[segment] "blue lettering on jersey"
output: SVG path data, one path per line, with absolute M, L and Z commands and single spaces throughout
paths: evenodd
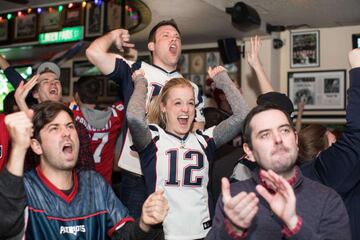
M 161 90 L 162 86 L 162 85 L 155 83 L 151 83 L 151 93 L 150 98 L 151 100 L 154 96 L 158 96 Z
M 204 166 L 204 157 L 202 153 L 194 150 L 190 151 L 188 151 L 184 156 L 184 160 L 192 161 L 193 159 L 197 160 L 195 164 L 193 165 L 189 165 L 184 169 L 184 174 L 182 182 L 183 182 L 183 186 L 200 186 L 202 185 L 203 177 L 196 177 L 195 181 L 192 181 L 192 174 L 194 171 L 202 169 Z M 178 150 L 171 150 L 166 153 L 167 156 L 169 156 L 169 178 L 166 182 L 167 185 L 179 185 L 179 179 L 177 179 L 178 173 L 177 175 L 177 171 L 183 171 L 178 169 L 177 159 L 178 155 Z

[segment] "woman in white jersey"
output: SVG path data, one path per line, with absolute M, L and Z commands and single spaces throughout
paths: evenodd
M 209 206 L 211 200 L 208 194 L 209 166 L 216 149 L 229 141 L 239 133 L 243 120 L 248 112 L 248 108 L 243 97 L 229 77 L 223 67 L 217 67 L 208 71 L 210 77 L 214 79 L 217 87 L 223 90 L 232 108 L 233 115 L 218 125 L 202 131 L 190 132 L 195 116 L 195 101 L 194 90 L 190 81 L 182 78 L 173 78 L 165 84 L 156 100 L 155 107 L 150 108 L 148 119 L 151 124 L 147 123 L 145 116 L 145 109 L 147 82 L 141 69 L 132 74 L 135 88 L 127 109 L 127 117 L 134 144 L 134 149 L 139 152 L 141 165 L 149 194 L 159 189 L 164 189 L 166 197 L 169 203 L 169 212 L 163 224 L 166 239 L 200 239 L 205 237 L 211 226 L 212 207 Z

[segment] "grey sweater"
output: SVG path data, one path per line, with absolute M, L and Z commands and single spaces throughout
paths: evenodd
M 275 240 L 288 239 L 305 240 L 318 240 L 322 239 L 333 240 L 351 240 L 349 220 L 343 201 L 335 191 L 321 184 L 311 180 L 303 176 L 300 171 L 298 176 L 293 186 L 296 198 L 296 209 L 297 213 L 302 219 L 302 225 L 299 231 L 290 238 L 285 238 L 281 232 L 284 226 L 282 222 L 271 210 L 268 204 L 255 190 L 256 185 L 260 183 L 257 169 L 252 174 L 252 178 L 231 184 L 231 195 L 234 196 L 242 191 L 249 192 L 255 192 L 260 201 L 259 204 L 259 209 L 248 230 L 247 235 L 244 239 Z M 213 226 L 206 239 L 208 240 L 223 239 L 233 239 L 228 234 L 224 226 L 224 213 L 222 199 L 221 195 L 218 200 L 215 212 L 215 216 L 213 222 Z

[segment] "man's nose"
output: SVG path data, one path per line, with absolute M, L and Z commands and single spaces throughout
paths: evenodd
M 70 130 L 65 126 L 63 127 L 62 128 L 62 135 L 65 136 L 70 136 Z
M 275 143 L 282 143 L 282 137 L 280 133 L 279 132 L 275 132 L 273 135 L 273 136 Z

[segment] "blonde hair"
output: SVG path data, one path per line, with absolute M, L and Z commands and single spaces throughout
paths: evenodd
M 192 89 L 194 93 L 194 91 L 193 87 L 190 81 L 186 79 L 182 78 L 171 78 L 165 85 L 161 90 L 159 95 L 152 98 L 151 102 L 149 103 L 148 112 L 148 119 L 149 123 L 158 124 L 161 128 L 165 129 L 166 128 L 166 124 L 167 122 L 165 113 L 161 111 L 161 103 L 166 106 L 166 102 L 169 96 L 169 92 L 172 88 L 179 87 L 188 87 Z

